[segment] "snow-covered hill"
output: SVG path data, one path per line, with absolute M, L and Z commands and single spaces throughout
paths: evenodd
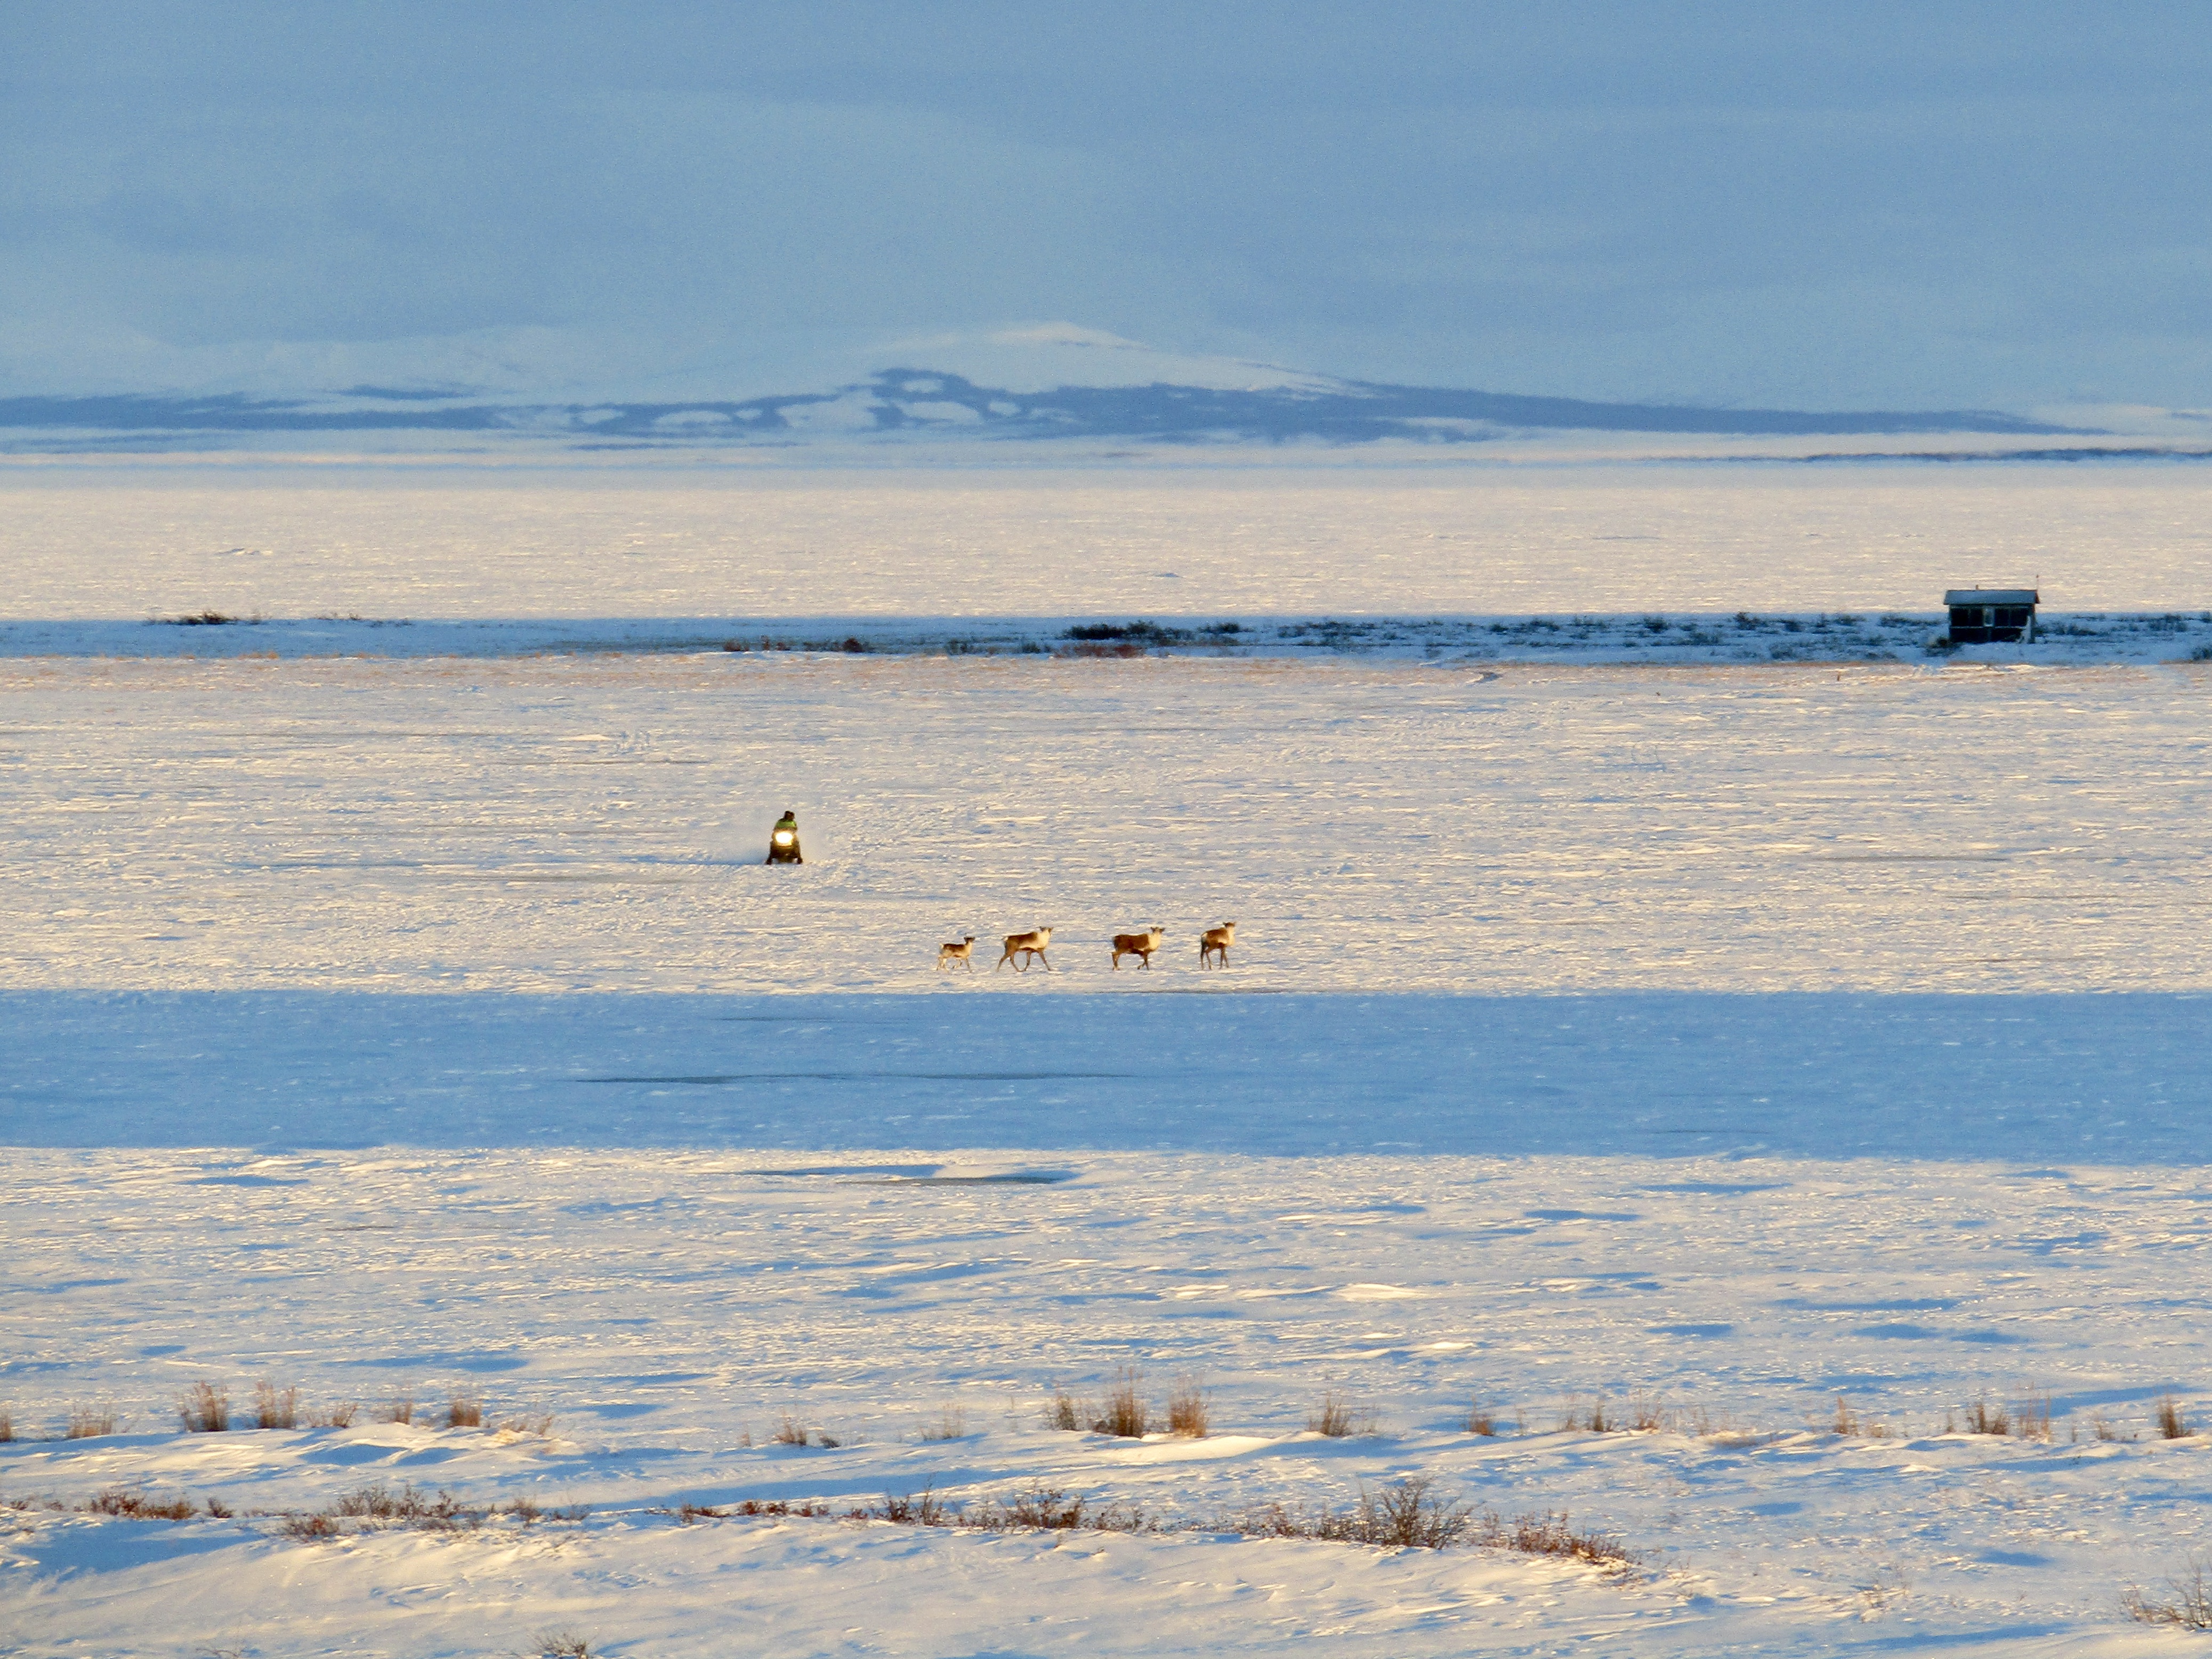
M 1239 359 L 1170 353 L 1092 331 L 1055 326 L 908 341 L 859 372 L 830 373 L 812 384 L 738 395 L 709 391 L 710 371 L 622 381 L 614 397 L 513 381 L 495 390 L 483 381 L 408 376 L 303 391 L 229 379 L 192 391 L 53 392 L 0 399 L 4 447 L 21 451 L 301 447 L 334 434 L 411 434 L 419 444 L 495 437 L 570 450 L 817 446 L 855 440 L 1100 440 L 1160 443 L 1479 443 L 1536 431 L 1758 436 L 1997 434 L 2011 438 L 2080 440 L 2101 435 L 2084 428 L 1992 410 L 1803 410 L 1601 401 L 1349 380 Z M 723 385 L 759 378 L 732 368 Z M 698 395 L 675 395 L 667 386 L 703 389 Z

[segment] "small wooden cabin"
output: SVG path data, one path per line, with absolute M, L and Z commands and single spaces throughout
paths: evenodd
M 2037 590 L 1966 589 L 1948 591 L 1944 599 L 1949 613 L 1949 640 L 1955 645 L 2033 641 L 2034 618 L 2040 595 Z

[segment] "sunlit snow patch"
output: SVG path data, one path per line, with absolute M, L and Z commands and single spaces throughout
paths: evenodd
M 1020 1166 L 920 1164 L 916 1165 L 857 1165 L 749 1170 L 743 1174 L 779 1177 L 828 1177 L 843 1183 L 906 1184 L 921 1183 L 1045 1185 L 1075 1180 L 1079 1171 L 1063 1169 L 1036 1169 Z

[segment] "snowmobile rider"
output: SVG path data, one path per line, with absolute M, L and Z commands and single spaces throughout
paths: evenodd
M 787 811 L 773 828 L 766 864 L 803 864 L 794 811 Z

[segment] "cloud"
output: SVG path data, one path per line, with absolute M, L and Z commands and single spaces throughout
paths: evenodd
M 404 0 L 363 8 L 82 2 L 0 9 L 0 386 L 53 391 L 52 376 L 143 374 L 168 386 L 359 362 L 465 366 L 554 389 L 662 382 L 728 394 L 837 380 L 900 341 L 951 339 L 987 372 L 994 349 L 1125 380 L 1179 362 L 1211 376 L 1303 372 L 1613 398 L 1859 404 L 2034 403 L 2078 397 L 2193 404 L 2212 366 L 2212 181 L 2193 161 L 2212 110 L 2212 41 L 2186 6 L 2094 12 L 2051 5 L 1504 9 L 1024 4 L 459 8 Z

